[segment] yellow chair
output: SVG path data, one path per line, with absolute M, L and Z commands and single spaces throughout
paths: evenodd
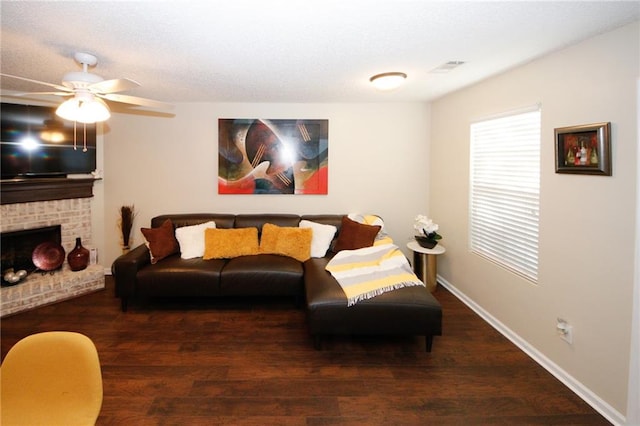
M 16 343 L 8 352 L 0 368 L 0 417 L 2 426 L 21 425 L 35 426 L 40 425 L 55 426 L 94 425 L 101 410 L 103 394 L 101 370 L 97 350 L 93 343 L 87 336 L 73 332 L 56 331 L 40 333 L 28 336 Z

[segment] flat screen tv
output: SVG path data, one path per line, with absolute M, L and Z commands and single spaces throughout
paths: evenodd
M 1 123 L 1 138 L 0 142 L 1 160 L 0 170 L 2 179 L 38 177 L 65 177 L 70 174 L 88 174 L 96 170 L 96 124 L 87 124 L 79 123 L 74 127 L 74 123 L 60 118 L 55 114 L 55 107 L 37 106 L 1 103 L 0 119 Z

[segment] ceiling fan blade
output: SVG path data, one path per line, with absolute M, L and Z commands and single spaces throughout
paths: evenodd
M 74 94 L 71 92 L 23 92 L 21 93 L 15 93 L 11 96 L 16 96 L 20 97 L 21 96 L 42 95 L 64 96 L 71 96 Z
M 108 100 L 118 102 L 130 104 L 152 108 L 159 109 L 168 109 L 173 108 L 173 105 L 165 102 L 159 101 L 143 98 L 126 95 L 116 94 L 107 94 L 101 95 L 99 94 L 98 96 Z
M 71 90 L 65 86 L 49 83 L 23 77 L 8 74 L 0 73 L 0 76 L 5 77 L 17 79 L 21 80 L 38 84 L 44 85 L 55 88 L 55 89 L 67 92 L 71 92 Z
M 124 91 L 132 89 L 140 86 L 140 84 L 133 80 L 125 78 L 115 79 L 107 80 L 92 84 L 89 86 L 89 90 L 95 93 L 103 94 L 107 94 L 111 93 Z

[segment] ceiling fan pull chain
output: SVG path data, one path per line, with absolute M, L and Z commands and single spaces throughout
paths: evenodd
M 77 150 L 77 146 L 76 142 L 77 136 L 77 130 L 76 132 L 77 123 L 78 122 L 74 121 L 74 150 Z
M 86 123 L 84 123 L 84 135 L 83 148 L 83 152 L 87 152 L 87 144 L 86 127 Z

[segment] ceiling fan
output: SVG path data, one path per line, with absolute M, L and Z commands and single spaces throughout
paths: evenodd
M 67 73 L 63 76 L 62 84 L 55 84 L 8 74 L 0 73 L 1 76 L 26 81 L 51 87 L 57 90 L 49 92 L 33 92 L 14 94 L 14 96 L 37 95 L 51 95 L 67 97 L 72 96 L 57 108 L 56 114 L 65 119 L 85 123 L 93 123 L 107 120 L 110 116 L 110 110 L 105 100 L 156 109 L 164 109 L 173 108 L 171 104 L 164 102 L 117 93 L 141 86 L 138 82 L 125 78 L 105 80 L 101 77 L 88 71 L 88 68 L 97 65 L 97 57 L 89 53 L 79 52 L 74 55 L 74 59 L 82 65 L 82 72 L 76 71 Z

